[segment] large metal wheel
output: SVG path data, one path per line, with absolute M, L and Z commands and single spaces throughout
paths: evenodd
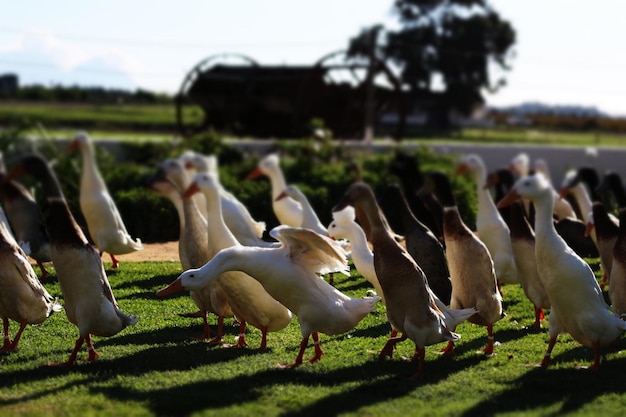
M 403 136 L 406 119 L 406 113 L 400 79 L 391 70 L 384 61 L 377 59 L 370 65 L 369 59 L 365 58 L 349 57 L 346 51 L 337 51 L 324 56 L 314 65 L 325 69 L 325 82 L 332 91 L 332 98 L 331 107 L 327 107 L 327 125 L 333 130 L 336 137 L 346 137 L 359 138 L 364 137 L 364 132 L 368 109 L 368 97 L 371 98 L 372 111 L 372 121 L 374 126 L 382 127 L 384 121 L 391 126 L 390 130 L 393 137 L 399 139 Z M 372 87 L 368 92 L 368 73 L 372 70 Z
M 207 114 L 207 100 L 211 100 L 210 96 L 198 90 L 199 81 L 205 72 L 216 66 L 220 65 L 229 66 L 227 65 L 252 66 L 258 67 L 258 63 L 250 57 L 239 54 L 226 53 L 213 55 L 201 61 L 189 71 L 182 83 L 178 93 L 175 98 L 176 114 L 176 122 L 179 133 L 184 137 L 188 137 L 207 130 L 212 127 L 211 115 Z

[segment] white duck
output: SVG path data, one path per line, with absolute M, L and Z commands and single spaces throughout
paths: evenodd
M 479 239 L 485 244 L 493 260 L 496 276 L 501 283 L 514 284 L 519 283 L 519 279 L 511 242 L 510 230 L 497 208 L 495 203 L 486 185 L 487 175 L 487 169 L 481 157 L 476 154 L 467 154 L 462 157 L 456 171 L 457 176 L 468 171 L 472 176 L 475 183 L 478 201 L 476 224 L 476 229 Z
M 280 167 L 280 162 L 277 154 L 270 154 L 261 160 L 253 171 L 248 174 L 248 179 L 253 179 L 265 175 L 270 178 L 272 194 L 272 204 L 274 212 L 280 224 L 295 227 L 299 227 L 302 223 L 302 207 L 298 202 L 291 198 L 284 198 L 277 200 L 278 195 L 283 192 L 287 185 L 282 171 Z
M 99 254 L 95 247 L 90 244 L 69 210 L 55 174 L 44 159 L 35 155 L 23 157 L 8 175 L 9 179 L 27 173 L 40 180 L 47 202 L 47 209 L 44 209 L 46 225 L 50 240 L 52 260 L 64 299 L 64 309 L 69 320 L 78 327 L 79 335 L 69 359 L 61 365 L 73 365 L 82 344 L 86 343 L 88 350 L 88 361 L 94 360 L 99 356 L 93 347 L 91 335 L 102 336 L 113 336 L 129 325 L 134 325 L 137 321 L 136 317 L 126 315 L 120 310 L 113 294 Z
M 178 187 L 169 178 L 161 179 L 157 176 L 150 182 L 150 188 L 160 195 L 170 200 L 175 207 L 179 217 L 179 257 L 183 270 L 201 266 L 209 260 L 215 253 L 209 248 L 207 236 L 208 228 L 206 220 L 200 215 L 193 199 L 187 199 L 183 201 Z M 203 321 L 203 333 L 198 339 L 210 339 L 210 329 L 207 318 L 207 313 L 215 313 L 218 317 L 217 337 L 209 341 L 210 345 L 221 343 L 223 335 L 223 325 L 225 317 L 232 317 L 233 313 L 229 305 L 225 294 L 219 283 L 215 283 L 199 290 L 190 292 L 190 296 L 199 310 L 197 313 L 181 314 L 187 317 L 200 317 Z M 177 164 L 176 160 L 170 160 L 171 164 L 166 161 L 160 164 L 167 177 L 169 171 L 169 177 L 176 178 Z
M 294 367 L 303 363 L 303 356 L 308 344 L 309 337 L 313 337 L 315 354 L 308 362 L 317 362 L 324 353 L 320 347 L 318 331 L 330 335 L 342 334 L 354 328 L 373 309 L 381 297 L 351 298 L 334 288 L 318 275 L 333 272 L 347 273 L 348 265 L 341 249 L 331 240 L 308 229 L 280 226 L 269 231 L 271 235 L 283 244 L 280 248 L 267 248 L 240 246 L 236 245 L 222 250 L 211 261 L 201 268 L 185 271 L 172 284 L 156 293 L 161 296 L 187 289 L 198 288 L 217 278 L 226 271 L 244 271 L 263 285 L 267 291 L 292 311 L 298 318 L 303 338 L 300 344 L 300 348 L 294 363 L 281 367 Z
M 334 239 L 345 239 L 349 241 L 352 249 L 351 255 L 354 265 L 357 270 L 374 288 L 377 294 L 381 297 L 381 301 L 385 303 L 384 293 L 375 272 L 374 263 L 374 256 L 368 244 L 365 233 L 362 228 L 355 220 L 355 209 L 351 206 L 347 206 L 342 210 L 333 212 L 333 220 L 328 227 L 328 235 Z
M 566 172 L 563 178 L 559 192 L 560 197 L 563 199 L 569 193 L 571 193 L 579 207 L 581 213 L 580 216 L 582 221 L 586 222 L 592 210 L 592 203 L 590 195 L 586 187 L 577 177 L 578 174 L 576 169 L 571 169 Z M 595 232 L 592 232 L 591 236 L 595 243 L 596 241 Z
M 553 187 L 554 213 L 558 220 L 567 218 L 572 219 L 576 219 L 577 217 L 576 212 L 568 201 Z M 514 157 L 510 162 L 509 169 L 516 174 L 518 179 L 530 175 L 530 158 L 524 151 Z M 533 170 L 543 173 L 550 183 L 550 175 L 549 168 L 546 161 L 543 159 L 536 159 L 533 164 Z M 527 201 L 524 201 L 525 212 L 528 217 L 529 214 L 529 205 Z
M 234 314 L 240 322 L 240 333 L 236 346 L 246 346 L 245 333 L 246 323 L 258 328 L 262 331 L 261 350 L 266 347 L 267 332 L 275 332 L 283 329 L 291 322 L 293 315 L 287 308 L 270 295 L 258 281 L 241 271 L 226 271 L 219 277 L 218 282 L 225 292 L 230 306 Z M 192 182 L 183 195 L 184 199 L 191 197 L 195 192 L 202 192 L 206 200 L 208 217 L 208 237 L 214 250 L 219 251 L 226 248 L 242 246 L 227 227 L 222 216 L 219 188 L 219 181 L 215 175 L 204 173 L 198 173 L 193 178 Z M 208 282 L 202 285 L 191 289 L 198 289 L 207 286 Z
M 0 353 L 16 351 L 22 333 L 28 324 L 41 324 L 53 313 L 62 309 L 61 305 L 51 296 L 39 280 L 25 254 L 5 226 L 0 224 L 0 270 L 0 316 L 3 320 L 4 342 L 0 349 Z M 9 327 L 9 319 L 19 322 L 20 326 L 13 341 L 10 340 Z
M 266 227 L 265 223 L 257 221 L 253 218 L 247 207 L 230 192 L 223 187 L 220 182 L 220 195 L 224 220 L 227 226 L 241 244 L 249 246 L 267 246 L 271 244 L 263 240 L 262 237 Z M 214 174 L 219 178 L 217 157 L 213 155 L 204 155 L 194 152 L 186 152 L 179 158 L 184 162 L 186 169 L 192 169 L 197 173 L 202 172 Z M 200 197 L 204 201 L 203 193 L 196 193 L 193 198 Z M 202 211 L 206 218 L 206 204 Z
M 328 235 L 328 229 L 323 224 L 304 193 L 296 185 L 292 184 L 286 187 L 275 199 L 275 203 L 285 198 L 290 198 L 299 203 L 302 208 L 302 223 L 296 226 L 299 227 L 307 228 L 323 235 Z
M 445 341 L 453 342 L 461 337 L 451 330 L 460 322 L 477 313 L 475 307 L 459 310 L 448 309 L 439 301 L 430 288 L 424 272 L 402 246 L 397 243 L 382 221 L 379 208 L 372 189 L 364 181 L 351 184 L 334 208 L 334 212 L 342 210 L 348 205 L 361 207 L 369 222 L 374 258 L 374 268 L 386 299 L 386 314 L 393 330 L 401 333 L 401 337 L 390 337 L 379 354 L 379 359 L 383 359 L 387 356 L 391 357 L 394 348 L 397 343 L 408 338 L 415 343 L 414 360 L 418 360 L 418 368 L 413 377 L 422 376 L 424 366 L 425 346 Z
M 598 368 L 600 363 L 600 347 L 609 345 L 621 335 L 626 328 L 626 322 L 615 316 L 605 302 L 600 288 L 593 272 L 587 263 L 574 252 L 556 232 L 552 217 L 554 201 L 552 197 L 552 187 L 541 174 L 519 179 L 498 205 L 502 207 L 523 197 L 531 200 L 535 204 L 536 212 L 534 229 L 536 238 L 535 254 L 539 275 L 551 302 L 551 308 L 549 318 L 549 331 L 550 339 L 546 353 L 540 365 L 546 367 L 550 362 L 550 355 L 560 333 L 568 333 L 578 342 L 594 349 L 594 361 L 591 367 Z
M 105 252 L 110 254 L 114 269 L 118 267 L 119 262 L 115 256 L 133 252 L 144 248 L 140 240 L 133 240 L 127 231 L 116 205 L 109 192 L 97 166 L 93 146 L 86 132 L 79 132 L 70 144 L 70 150 L 80 150 L 82 162 L 79 203 L 88 228 L 89 233 L 101 255 Z

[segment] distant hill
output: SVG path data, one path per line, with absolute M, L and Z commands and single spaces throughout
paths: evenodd
M 578 131 L 600 131 L 618 133 L 626 133 L 626 116 L 620 116 L 610 115 L 593 106 L 567 105 L 550 105 L 537 102 L 529 102 L 513 106 L 489 107 L 486 117 L 499 126 L 512 126 L 527 127 L 531 126 L 561 130 Z
M 601 118 L 610 117 L 608 114 L 593 106 L 567 105 L 552 105 L 535 102 L 528 102 L 512 106 L 494 107 L 489 109 L 501 112 L 506 112 L 512 115 L 524 116 L 533 115 L 547 115 L 569 117 L 596 117 Z

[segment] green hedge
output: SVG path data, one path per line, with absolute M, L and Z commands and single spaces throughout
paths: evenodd
M 112 155 L 96 145 L 96 153 L 98 165 L 111 194 L 116 202 L 130 234 L 146 242 L 176 241 L 179 231 L 179 224 L 177 214 L 172 204 L 164 198 L 159 197 L 145 187 L 145 180 L 155 172 L 157 163 L 165 158 L 178 156 L 185 150 L 190 149 L 207 154 L 216 154 L 219 160 L 220 179 L 223 185 L 246 205 L 255 219 L 266 222 L 268 230 L 278 224 L 272 210 L 270 184 L 267 178 L 248 180 L 246 176 L 256 165 L 262 155 L 244 156 L 242 152 L 224 143 L 220 137 L 213 134 L 199 136 L 177 146 L 165 143 L 126 143 L 123 148 L 127 159 L 123 162 L 115 161 Z M 298 185 L 307 196 L 325 225 L 331 222 L 332 208 L 356 176 L 350 165 L 356 161 L 360 166 L 363 178 L 379 194 L 387 184 L 399 181 L 390 172 L 388 167 L 393 154 L 356 154 L 343 147 L 304 140 L 299 144 L 286 146 L 278 145 L 274 151 L 281 153 L 281 164 L 287 181 Z M 41 142 L 27 146 L 18 139 L 1 142 L 12 161 L 25 151 L 35 149 L 54 161 L 54 168 L 59 177 L 71 210 L 80 224 L 85 225 L 78 204 L 80 169 L 80 154 L 72 153 L 46 142 Z M 458 205 L 465 220 L 471 228 L 475 226 L 475 192 L 471 181 L 464 177 L 453 179 Z M 436 169 L 452 173 L 455 161 L 423 148 L 415 151 L 425 172 Z M 38 198 L 37 187 L 31 180 L 30 185 Z

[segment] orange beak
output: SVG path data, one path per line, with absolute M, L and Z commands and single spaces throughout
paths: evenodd
M 184 192 L 181 197 L 182 197 L 183 201 L 185 199 L 189 199 L 191 196 L 200 191 L 200 189 L 196 183 L 194 181 Z
M 70 151 L 75 151 L 79 150 L 79 145 L 80 147 L 78 140 L 74 139 L 68 144 L 68 148 L 66 148 Z
M 497 205 L 497 208 L 502 208 L 506 207 L 521 198 L 519 194 L 515 189 L 511 189 L 500 201 Z
M 569 192 L 569 188 L 567 187 L 562 187 L 559 192 L 559 198 L 562 199 L 566 197 Z
M 262 170 L 258 167 L 256 168 L 248 174 L 246 178 L 249 179 L 255 179 L 261 177 L 263 174 Z
M 156 292 L 156 296 L 159 297 L 165 297 L 185 290 L 184 289 L 183 287 L 180 279 L 176 279 L 176 280 L 166 287 Z
M 455 172 L 455 176 L 459 176 L 465 173 L 469 170 L 469 167 L 465 164 L 461 164 L 456 168 Z

